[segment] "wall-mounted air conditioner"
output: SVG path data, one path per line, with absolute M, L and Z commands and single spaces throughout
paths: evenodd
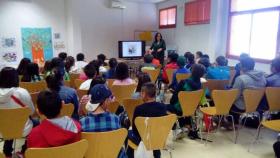
M 125 9 L 126 7 L 122 1 L 120 0 L 112 0 L 111 2 L 111 6 L 112 8 L 121 9 Z

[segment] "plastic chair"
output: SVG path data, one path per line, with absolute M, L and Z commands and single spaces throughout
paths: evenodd
M 87 95 L 88 91 L 89 90 L 85 90 L 77 89 L 77 94 L 80 101 L 81 99 L 84 95 Z
M 16 139 L 20 139 L 23 137 L 23 133 L 25 126 L 26 122 L 27 122 L 29 117 L 31 113 L 31 109 L 30 109 L 26 107 L 24 108 L 6 109 L 0 109 L 0 131 L 3 140 L 14 140 L 14 146 L 13 148 L 15 149 L 16 143 Z M 15 154 L 15 150 L 14 151 Z
M 63 104 L 62 107 L 62 108 L 60 112 L 60 116 L 67 116 L 71 117 L 74 111 L 74 105 L 71 103 L 67 104 Z M 46 118 L 44 115 L 40 114 L 39 113 L 40 119 L 41 120 L 47 119 Z
M 116 113 L 117 110 L 120 105 L 120 103 L 116 101 L 112 102 L 108 105 L 108 111 L 112 113 Z
M 267 87 L 265 92 L 269 107 L 269 112 L 271 112 L 280 111 L 280 104 L 279 100 L 280 96 L 280 88 L 278 87 Z
M 43 148 L 28 148 L 25 154 L 25 158 L 83 158 L 88 148 L 88 141 L 83 139 L 77 142 L 70 144 L 62 146 L 57 147 Z
M 170 150 L 166 148 L 166 144 L 167 138 L 177 118 L 175 114 L 170 114 L 172 115 L 168 115 L 160 117 L 138 117 L 135 119 L 135 123 L 136 127 L 147 150 L 166 150 L 170 153 L 170 157 L 172 157 L 172 155 L 171 150 Z M 129 140 L 129 144 L 132 144 L 131 140 L 130 142 Z
M 211 92 L 214 90 L 224 90 L 226 86 L 230 85 L 229 84 L 229 80 L 218 80 L 208 79 L 206 83 L 203 84 L 204 88 L 209 88 L 207 89 Z
M 167 76 L 169 83 L 168 84 L 169 86 L 172 82 L 173 78 L 173 73 L 177 70 L 175 69 L 166 69 Z
M 113 83 L 115 80 L 116 79 L 107 79 L 106 82 L 107 80 L 107 85 L 109 89 L 112 89 Z
M 141 99 L 125 99 L 123 102 L 124 107 L 127 113 L 128 117 L 131 123 L 133 121 L 133 117 L 134 113 L 136 107 L 142 104 L 143 104 L 143 100 Z
M 123 100 L 126 99 L 127 99 L 131 98 L 136 89 L 137 85 L 136 84 L 133 84 L 129 85 L 113 85 L 111 89 L 112 92 L 115 97 L 116 101 L 117 101 L 121 104 L 123 104 Z
M 245 89 L 243 92 L 244 101 L 245 105 L 245 109 L 246 109 L 244 113 L 240 113 L 238 114 L 245 115 L 251 113 L 256 112 L 257 108 L 258 107 L 260 102 L 264 95 L 265 89 L 261 88 L 263 89 Z M 239 133 L 239 129 L 237 127 L 237 133 L 235 141 L 236 144 L 237 142 L 237 141 Z M 247 117 L 246 117 L 244 122 L 243 125 L 244 126 L 247 120 Z M 240 125 L 241 123 L 242 117 L 240 117 L 239 122 Z M 260 122 L 260 118 L 259 116 L 259 120 Z
M 215 116 L 221 116 L 219 119 L 218 129 L 220 126 L 221 121 L 225 116 L 229 116 L 234 120 L 233 116 L 229 114 L 229 112 L 233 104 L 237 97 L 239 91 L 236 89 L 232 89 L 230 90 L 213 90 L 212 92 L 212 96 L 214 103 L 215 106 L 213 107 L 204 107 L 199 109 L 203 112 L 202 113 L 209 115 L 207 116 L 211 116 L 211 121 L 212 123 L 212 117 Z M 207 137 L 205 143 L 207 142 L 211 127 L 211 123 L 209 128 L 208 127 Z M 234 138 L 236 137 L 235 130 L 234 121 L 232 121 L 232 124 L 234 132 Z
M 89 144 L 89 147 L 85 155 L 85 158 L 117 158 L 118 155 L 120 151 L 127 136 L 127 132 L 128 133 L 126 129 L 122 128 L 117 130 L 105 132 L 83 132 L 82 134 L 82 138 L 88 140 Z
M 34 82 L 20 82 L 19 85 L 20 87 L 25 89 L 30 93 L 39 92 L 46 89 L 47 88 L 47 84 L 46 84 L 45 80 L 40 80 L 42 81 Z
M 156 68 L 158 69 L 151 70 L 145 69 L 141 71 L 148 74 L 149 74 L 150 78 L 153 83 L 157 83 L 156 82 L 160 73 L 160 69 Z
M 176 76 L 177 83 L 178 83 L 183 80 L 185 80 L 189 78 L 190 78 L 191 74 L 189 73 L 177 73 Z
M 79 89 L 80 85 L 85 81 L 80 79 L 75 79 L 74 84 L 75 84 L 75 88 L 78 89 Z
M 71 72 L 70 77 L 70 87 L 78 89 L 80 87 L 75 87 L 75 80 L 78 79 L 80 74 L 72 74 Z
M 182 115 L 183 117 L 194 116 L 195 114 L 196 109 L 197 109 L 204 92 L 203 92 L 202 88 L 201 90 L 193 91 L 180 91 L 178 94 L 179 101 L 182 109 L 183 115 Z

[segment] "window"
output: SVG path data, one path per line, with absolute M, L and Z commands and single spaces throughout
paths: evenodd
M 177 10 L 177 6 L 172 7 L 163 9 L 162 8 L 159 12 L 159 27 L 160 29 L 165 28 L 175 28 L 176 26 L 176 18 Z
M 227 55 L 230 57 L 236 57 L 243 53 L 247 53 L 253 58 L 267 61 L 272 59 L 276 57 L 277 53 L 278 44 L 280 40 L 279 37 L 279 26 L 280 4 L 280 0 L 256 0 L 252 1 L 238 0 L 231 0 L 230 22 L 229 29 L 228 47 L 228 51 Z
M 197 1 L 193 1 L 185 3 L 185 21 L 184 21 L 186 25 L 204 24 L 210 24 L 211 0 L 195 0 Z

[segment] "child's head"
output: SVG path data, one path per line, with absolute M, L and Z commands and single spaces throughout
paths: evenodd
M 118 63 L 116 58 L 111 58 L 109 61 L 109 65 L 110 69 L 112 69 L 117 68 L 115 67 L 119 64 Z
M 197 51 L 196 54 L 195 58 L 197 59 L 202 57 L 203 55 L 204 54 L 200 51 Z
M 62 86 L 63 76 L 57 68 L 54 68 L 52 71 L 46 78 L 47 87 L 51 90 L 56 91 L 58 92 L 60 89 L 61 84 Z
M 104 61 L 105 63 L 106 57 L 104 54 L 99 54 L 97 57 L 97 59 L 101 61 L 103 65 Z
M 220 56 L 216 58 L 216 62 L 218 66 L 227 66 L 228 65 L 228 61 L 224 56 Z
M 93 64 L 89 64 L 91 63 L 87 64 L 84 68 L 84 71 L 85 75 L 89 78 L 87 79 L 91 79 L 95 77 L 96 75 L 96 69 Z
M 144 63 L 150 63 L 148 64 L 152 63 L 153 59 L 154 58 L 152 54 L 145 54 L 144 57 Z
M 62 52 L 58 54 L 58 57 L 64 61 L 67 57 L 67 53 L 66 52 Z
M 179 56 L 177 60 L 177 65 L 181 68 L 185 67 L 186 63 L 186 60 L 184 56 Z
M 200 81 L 200 78 L 204 76 L 206 70 L 204 66 L 201 64 L 194 64 L 192 67 L 191 74 L 192 78 L 196 81 Z
M 44 90 L 46 91 L 41 91 L 38 96 L 37 100 L 37 104 L 39 112 L 40 113 L 47 117 L 48 119 L 52 119 L 58 117 L 60 113 L 62 106 L 62 100 L 60 98 L 59 94 L 57 92 L 48 90 Z
M 194 60 L 195 57 L 194 56 L 191 52 L 187 52 L 184 54 L 184 58 L 185 57 L 188 64 L 194 64 L 195 63 Z
M 143 85 L 144 84 L 150 82 L 151 82 L 150 76 L 146 73 L 139 73 L 138 76 L 138 83 L 137 87 L 136 92 L 140 92 Z
M 155 99 L 156 95 L 156 88 L 155 84 L 154 84 L 150 82 L 148 83 L 146 83 L 142 86 L 141 91 L 141 96 L 144 102 Z
M 127 79 L 129 76 L 129 74 L 128 65 L 125 63 L 122 62 L 118 64 L 116 68 L 116 71 L 115 76 L 116 74 L 116 79 L 121 80 Z
M 91 83 L 90 86 L 88 93 L 89 94 L 90 93 L 90 89 L 94 87 L 95 85 L 100 84 L 105 84 L 106 82 L 106 81 L 103 77 L 99 76 L 98 76 L 94 78 L 93 78 Z
M 271 72 L 274 73 L 279 73 L 280 71 L 280 57 L 276 57 L 278 58 L 273 59 L 271 65 Z
M 29 58 L 23 58 L 20 62 L 18 68 L 17 67 L 17 72 L 21 75 L 23 75 L 23 72 L 24 74 L 27 68 L 27 65 L 32 62 L 31 61 Z
M 15 69 L 11 67 L 6 67 L 2 69 L 0 73 L 0 88 L 6 88 L 19 87 L 19 79 L 17 71 Z
M 178 54 L 173 52 L 174 53 L 170 53 L 168 56 L 168 62 L 172 62 L 170 63 L 175 62 L 176 63 L 178 58 Z
M 70 56 L 68 56 L 65 61 L 65 68 L 68 73 L 71 69 L 71 67 L 75 65 L 75 61 L 74 57 Z
M 254 70 L 255 64 L 255 62 L 253 58 L 249 57 L 242 57 L 244 58 L 240 58 L 241 68 L 243 72 L 248 72 L 246 71 Z
M 209 59 L 207 58 L 199 58 L 201 59 L 197 62 L 200 64 L 201 64 L 206 68 L 208 68 L 211 64 Z
M 77 61 L 84 61 L 84 57 L 85 58 L 83 53 L 79 53 L 79 55 L 78 53 L 76 57 Z

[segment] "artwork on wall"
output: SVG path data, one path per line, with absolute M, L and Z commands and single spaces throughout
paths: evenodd
M 4 52 L 6 53 L 2 53 L 2 58 L 4 62 L 8 62 L 9 63 L 18 61 L 17 60 L 17 53 L 15 52 Z
M 32 59 L 34 63 L 35 62 L 42 66 L 44 62 L 46 61 L 44 60 L 49 60 L 54 57 L 53 56 L 52 34 L 52 32 L 51 28 L 22 28 L 21 31 L 22 36 L 23 56 Z
M 54 48 L 56 51 L 60 51 L 65 49 L 65 45 L 64 42 L 54 42 Z
M 3 48 L 14 48 L 16 45 L 16 41 L 14 37 L 12 38 L 2 38 L 1 40 L 1 44 Z

